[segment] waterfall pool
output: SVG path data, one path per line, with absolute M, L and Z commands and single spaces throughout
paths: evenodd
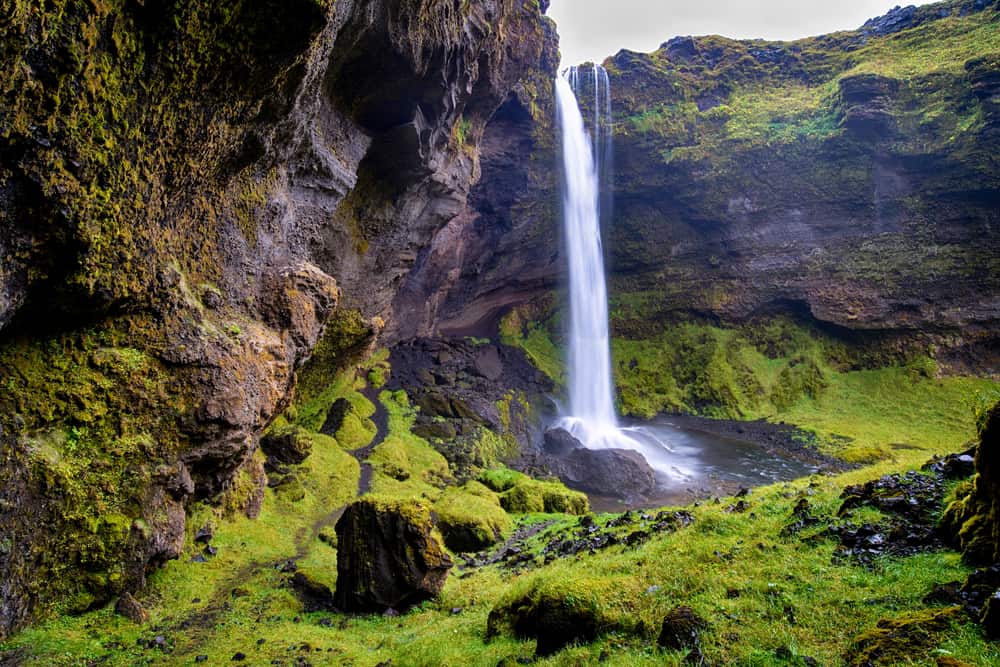
M 623 432 L 641 445 L 639 450 L 655 470 L 658 484 L 657 492 L 637 502 L 629 503 L 617 498 L 588 494 L 593 511 L 620 511 L 637 508 L 688 503 L 714 497 L 734 495 L 740 490 L 798 478 L 819 472 L 824 466 L 801 460 L 782 448 L 769 447 L 751 440 L 714 433 L 684 424 L 684 419 L 661 416 L 649 421 L 631 421 L 623 419 L 620 425 Z

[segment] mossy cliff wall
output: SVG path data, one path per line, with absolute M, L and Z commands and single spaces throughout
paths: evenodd
M 995 369 L 1000 277 L 1000 119 L 998 103 L 1000 15 L 995 1 L 959 0 L 894 10 L 857 30 L 790 42 L 736 41 L 716 36 L 672 39 L 650 55 L 623 51 L 603 63 L 610 73 L 615 126 L 613 219 L 606 231 L 612 297 L 629 303 L 636 316 L 618 328 L 617 335 L 642 338 L 657 334 L 656 322 L 693 313 L 715 320 L 743 321 L 758 313 L 791 312 L 845 329 L 882 332 L 935 349 L 957 365 Z M 510 172 L 525 175 L 503 198 L 472 199 L 476 230 L 507 224 L 506 235 L 450 269 L 459 276 L 449 294 L 433 296 L 441 303 L 436 328 L 461 331 L 478 316 L 488 319 L 505 303 L 522 300 L 558 284 L 564 262 L 560 260 L 553 141 L 529 143 L 532 153 Z M 585 76 L 581 100 L 593 98 Z
M 530 108 L 537 69 L 554 67 L 552 33 L 534 0 L 476 3 L 436 0 L 243 0 L 224 4 L 162 0 L 55 1 L 5 1 L 0 32 L 0 501 L 0 637 L 54 605 L 79 611 L 141 586 L 148 568 L 177 555 L 185 533 L 185 505 L 196 498 L 217 498 L 252 515 L 258 509 L 264 474 L 255 452 L 259 433 L 290 400 L 296 367 L 308 356 L 329 319 L 395 324 L 391 304 L 400 282 L 431 235 L 459 211 L 480 173 L 478 147 L 493 112 L 513 96 Z M 350 350 L 359 340 L 329 341 L 329 349 Z

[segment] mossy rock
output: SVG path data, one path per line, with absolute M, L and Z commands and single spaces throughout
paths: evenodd
M 863 633 L 856 638 L 846 657 L 846 664 L 850 667 L 875 667 L 881 665 L 896 665 L 909 662 L 915 656 L 924 655 L 937 644 L 939 638 L 959 616 L 961 607 L 950 607 L 942 610 L 929 610 L 878 621 L 875 628 Z
M 438 524 L 447 547 L 456 552 L 475 552 L 489 547 L 510 531 L 511 525 L 510 516 L 502 509 L 498 496 L 483 485 L 473 481 L 461 487 L 448 489 L 435 505 L 434 509 L 438 516 Z
M 538 512 L 561 513 L 580 515 L 586 514 L 589 510 L 589 503 L 585 494 L 569 489 L 559 482 L 545 482 L 525 478 L 517 483 L 509 490 L 500 496 L 500 501 L 503 508 L 510 513 L 531 513 Z
M 480 474 L 478 481 L 494 492 L 501 493 L 510 490 L 519 481 L 529 478 L 522 473 L 505 468 L 497 468 L 484 471 Z
M 573 643 L 588 643 L 608 632 L 640 633 L 646 630 L 635 616 L 627 612 L 631 605 L 626 600 L 640 595 L 636 581 L 625 577 L 566 576 L 540 574 L 515 587 L 490 611 L 487 624 L 487 638 L 509 633 L 521 639 L 537 639 L 536 651 L 539 656 L 550 655 Z
M 452 561 L 442 545 L 439 532 L 435 529 L 435 517 L 429 505 L 419 501 L 394 499 L 377 496 L 367 496 L 348 506 L 336 525 L 338 550 L 337 555 L 338 574 L 335 595 L 336 605 L 340 610 L 379 614 L 389 609 L 403 611 L 438 594 L 444 586 Z
M 976 449 L 975 466 L 977 473 L 971 484 L 959 485 L 955 491 L 956 498 L 946 509 L 939 524 L 943 532 L 950 537 L 961 549 L 966 560 L 975 564 L 988 564 L 1000 558 L 1000 486 L 1000 401 L 990 408 L 982 410 L 978 418 L 979 434 L 979 443 Z

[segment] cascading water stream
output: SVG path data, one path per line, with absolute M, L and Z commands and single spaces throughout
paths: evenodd
M 606 287 L 600 231 L 600 181 L 602 162 L 610 153 L 610 93 L 607 75 L 602 67 L 594 66 L 594 95 L 593 143 L 586 129 L 574 90 L 579 86 L 580 77 L 577 68 L 572 68 L 556 80 L 556 97 L 559 126 L 561 130 L 563 171 L 563 213 L 569 272 L 570 319 L 569 330 L 569 384 L 570 414 L 558 423 L 589 448 L 618 448 L 641 449 L 641 445 L 622 432 L 618 426 L 613 399 Z

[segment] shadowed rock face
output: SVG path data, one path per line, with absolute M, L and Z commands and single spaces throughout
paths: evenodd
M 534 1 L 463 2 L 394 0 L 250 0 L 221 22 L 212 3 L 92 3 L 68 0 L 59 15 L 16 10 L 0 44 L 0 75 L 8 84 L 0 101 L 0 371 L 0 421 L 5 445 L 0 466 L 0 530 L 13 544 L 0 555 L 0 637 L 55 600 L 81 610 L 142 586 L 147 569 L 180 553 L 187 502 L 208 497 L 251 515 L 258 510 L 265 476 L 257 451 L 259 434 L 290 401 L 296 369 L 308 357 L 324 329 L 334 331 L 358 309 L 373 331 L 414 317 L 391 306 L 404 278 L 434 234 L 462 211 L 479 173 L 479 145 L 492 114 L 510 98 L 537 110 L 534 79 L 549 79 L 556 62 L 554 33 Z M 332 349 L 357 349 L 359 340 L 330 341 Z
M 336 524 L 338 572 L 334 603 L 340 610 L 348 612 L 379 613 L 392 609 L 401 612 L 438 594 L 444 586 L 452 561 L 436 536 L 432 533 L 435 523 L 429 509 L 418 502 L 387 504 L 367 497 L 349 506 Z

